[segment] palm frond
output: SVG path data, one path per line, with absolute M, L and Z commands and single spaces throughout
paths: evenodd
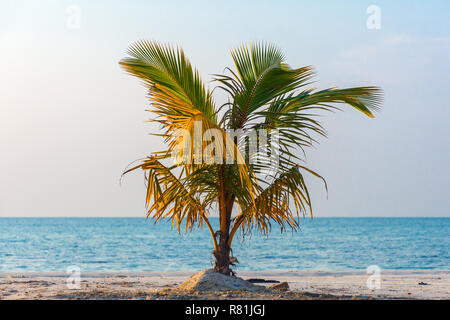
M 274 99 L 306 84 L 313 75 L 312 67 L 309 66 L 297 69 L 291 69 L 284 61 L 284 56 L 276 46 L 269 44 L 256 42 L 249 45 L 251 46 L 242 46 L 232 51 L 232 56 L 237 70 L 237 74 L 232 72 L 232 76 L 220 75 L 216 75 L 215 80 L 222 84 L 220 87 L 232 95 L 234 102 L 233 107 L 236 109 L 230 114 L 233 127 L 238 128 L 243 127 L 250 114 Z
M 201 224 L 207 217 L 205 207 L 195 195 L 194 191 L 188 189 L 171 171 L 177 166 L 167 167 L 154 157 L 149 157 L 137 165 L 127 170 L 122 174 L 126 174 L 139 168 L 146 172 L 147 189 L 146 200 L 146 206 L 148 209 L 147 217 L 155 218 L 155 222 L 163 218 L 171 219 L 172 226 L 176 225 L 179 232 L 182 223 L 186 219 L 186 230 L 191 229 L 198 220 Z
M 193 68 L 190 62 L 186 57 L 183 50 L 179 48 L 175 48 L 170 45 L 162 45 L 156 42 L 146 41 L 139 41 L 130 46 L 128 52 L 131 57 L 121 60 L 120 65 L 129 73 L 143 80 L 151 91 L 155 91 L 159 94 L 168 99 L 165 109 L 172 109 L 171 112 L 177 111 L 181 114 L 193 114 L 200 113 L 211 122 L 216 123 L 214 102 L 210 91 L 206 89 L 197 70 Z
M 197 70 L 193 68 L 182 49 L 149 41 L 141 41 L 135 43 L 129 48 L 128 52 L 131 57 L 123 59 L 120 64 L 127 72 L 143 80 L 149 89 L 149 97 L 152 107 L 149 111 L 154 113 L 159 117 L 153 121 L 159 122 L 165 131 L 162 135 L 168 144 L 167 154 L 176 154 L 179 161 L 183 161 L 193 166 L 201 162 L 202 153 L 196 153 L 196 151 L 202 152 L 208 144 L 201 136 L 196 139 L 196 123 L 200 123 L 200 130 L 205 133 L 212 129 L 218 129 L 226 140 L 221 144 L 228 149 L 228 152 L 236 155 L 242 180 L 250 186 L 247 168 L 237 148 L 224 131 L 217 123 L 217 111 L 210 91 L 206 89 Z M 223 152 L 221 156 L 225 159 L 227 152 Z M 190 139 L 185 139 L 188 133 Z
M 381 89 L 377 87 L 369 86 L 367 87 L 360 87 L 341 89 L 333 88 L 312 92 L 312 90 L 306 91 L 293 98 L 287 105 L 284 112 L 296 112 L 322 108 L 321 109 L 331 110 L 337 108 L 333 104 L 347 104 L 359 111 L 372 118 L 375 117 L 373 113 L 380 110 L 383 100 L 383 93 Z
M 207 130 L 217 125 L 217 113 L 211 93 L 204 85 L 197 70 L 194 69 L 182 50 L 169 45 L 165 46 L 155 42 L 141 41 L 130 46 L 128 52 L 131 57 L 123 59 L 120 64 L 127 72 L 143 80 L 149 91 L 149 97 L 152 107 L 149 111 L 159 116 L 154 121 L 159 122 L 165 131 L 163 135 L 169 144 L 169 151 L 175 150 L 180 142 L 180 131 L 185 130 L 193 134 L 195 121 L 200 121 L 203 129 Z
M 240 214 L 234 218 L 233 235 L 240 227 L 244 233 L 246 227 L 249 232 L 252 226 L 255 226 L 264 233 L 269 233 L 272 222 L 278 223 L 282 230 L 288 227 L 297 230 L 299 218 L 309 212 L 312 218 L 313 213 L 311 200 L 308 189 L 301 170 L 303 170 L 323 180 L 327 190 L 327 185 L 324 178 L 314 171 L 304 166 L 296 165 L 281 173 L 266 187 L 261 189 L 259 194 L 255 200 L 256 205 L 254 210 L 250 207 L 241 207 Z

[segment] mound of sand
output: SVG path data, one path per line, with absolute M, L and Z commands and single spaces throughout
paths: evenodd
M 212 269 L 208 269 L 200 272 L 192 276 L 186 281 L 181 284 L 174 289 L 175 291 L 184 292 L 188 292 L 197 291 L 201 292 L 210 291 L 214 292 L 221 291 L 232 291 L 241 290 L 253 292 L 263 291 L 265 288 L 262 286 L 255 285 L 241 278 L 234 276 L 229 276 L 216 272 Z

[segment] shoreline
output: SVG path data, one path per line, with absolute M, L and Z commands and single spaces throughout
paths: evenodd
M 309 270 L 305 271 L 238 271 L 237 276 L 247 279 L 252 278 L 288 282 L 290 290 L 294 295 L 253 296 L 241 293 L 229 294 L 197 294 L 193 296 L 172 296 L 169 291 L 192 276 L 197 271 L 149 272 L 82 272 L 80 279 L 80 289 L 69 289 L 66 284 L 69 274 L 61 272 L 0 272 L 0 300 L 7 299 L 138 299 L 235 299 L 290 299 L 326 298 L 397 299 L 450 299 L 450 270 L 381 270 L 380 279 L 381 289 L 367 289 L 367 280 L 370 276 L 364 270 L 330 271 Z M 274 283 L 258 283 L 258 285 L 268 286 Z

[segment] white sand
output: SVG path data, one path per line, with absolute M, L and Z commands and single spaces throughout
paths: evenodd
M 68 289 L 66 283 L 68 275 L 64 273 L 45 272 L 35 273 L 4 273 L 0 274 L 0 299 L 61 299 L 80 298 L 145 299 L 145 297 L 163 289 L 172 288 L 186 280 L 196 272 L 125 272 L 93 273 L 87 272 L 81 274 L 80 289 Z M 291 290 L 322 294 L 367 296 L 377 298 L 405 298 L 428 299 L 450 299 L 450 271 L 418 270 L 399 271 L 387 270 L 381 270 L 381 288 L 372 290 L 367 288 L 366 282 L 369 276 L 362 270 L 360 271 L 262 271 L 254 272 L 246 271 L 238 272 L 237 275 L 245 279 L 252 278 L 261 278 L 288 282 Z M 418 285 L 424 282 L 428 285 Z

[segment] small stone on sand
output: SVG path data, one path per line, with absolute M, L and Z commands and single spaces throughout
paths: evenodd
M 289 286 L 287 282 L 280 282 L 282 283 L 275 284 L 267 288 L 269 288 L 269 289 L 281 291 L 285 291 L 289 290 Z

